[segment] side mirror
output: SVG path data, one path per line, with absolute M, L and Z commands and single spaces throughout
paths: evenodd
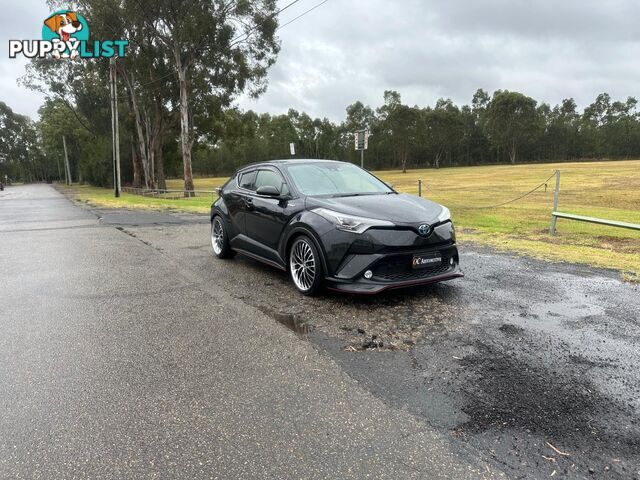
M 265 186 L 259 187 L 256 192 L 257 194 L 261 196 L 272 197 L 278 197 L 280 196 L 280 192 L 277 187 L 273 186 L 267 185 Z

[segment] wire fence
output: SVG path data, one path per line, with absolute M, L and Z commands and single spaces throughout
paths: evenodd
M 505 201 L 499 203 L 488 205 L 482 205 L 478 206 L 474 205 L 465 205 L 464 208 L 477 209 L 490 209 L 497 208 L 508 205 L 529 196 L 544 187 L 546 193 L 549 180 L 551 180 L 556 174 L 555 172 L 546 179 L 532 189 L 527 192 Z M 437 191 L 430 186 L 431 185 L 426 185 L 420 178 L 418 181 L 418 195 L 422 196 L 423 189 L 429 190 L 435 193 Z
M 471 205 L 474 189 L 470 189 L 465 185 L 464 189 L 460 190 L 455 186 L 435 189 L 425 183 L 421 178 L 417 180 L 417 192 L 419 197 L 426 191 L 430 192 L 440 201 L 451 203 L 457 208 L 470 210 L 495 209 L 513 204 L 530 196 L 544 188 L 544 193 L 553 194 L 553 203 L 548 195 L 544 195 L 544 200 L 550 200 L 549 206 L 551 218 L 549 233 L 553 236 L 556 232 L 556 224 L 558 218 L 612 227 L 617 227 L 636 231 L 640 231 L 640 216 L 619 205 L 622 197 L 617 196 L 617 202 L 612 206 L 603 206 L 599 207 L 593 203 L 594 197 L 609 195 L 617 195 L 613 187 L 615 183 L 605 183 L 600 180 L 594 179 L 595 175 L 591 175 L 580 182 L 572 181 L 572 188 L 566 189 L 567 193 L 578 193 L 584 199 L 578 203 L 572 202 L 559 208 L 558 203 L 561 192 L 560 185 L 560 170 L 556 170 L 553 174 L 531 189 L 525 191 L 526 185 L 518 184 L 524 192 L 518 194 L 517 190 L 502 182 L 487 184 L 474 190 L 480 198 L 488 199 L 509 191 L 513 197 L 500 202 L 484 205 Z M 537 202 L 526 204 L 531 211 L 545 209 L 545 205 Z M 556 177 L 554 188 L 548 192 L 549 181 Z M 566 213 L 565 208 L 574 211 L 579 213 Z M 611 178 L 620 180 L 620 175 Z M 586 212 L 593 212 L 589 215 L 582 214 Z

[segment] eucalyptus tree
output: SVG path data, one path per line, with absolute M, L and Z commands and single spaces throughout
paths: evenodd
M 541 126 L 536 108 L 537 101 L 518 92 L 502 91 L 496 91 L 487 108 L 486 130 L 489 138 L 494 146 L 507 152 L 511 163 L 515 165 L 519 150 L 534 140 L 538 134 Z
M 424 133 L 427 142 L 432 148 L 434 152 L 434 166 L 439 169 L 442 158 L 447 158 L 451 159 L 454 149 L 462 144 L 464 133 L 464 125 L 460 109 L 449 99 L 439 99 L 434 109 L 427 109 L 423 111 L 424 129 Z
M 148 33 L 162 48 L 163 61 L 170 64 L 176 76 L 179 99 L 180 132 L 185 190 L 193 190 L 192 165 L 192 147 L 199 134 L 195 120 L 211 110 L 218 111 L 221 106 L 228 105 L 235 96 L 242 92 L 257 96 L 266 88 L 266 72 L 275 61 L 279 48 L 276 36 L 277 22 L 276 0 L 123 0 L 135 13 L 135 22 L 144 22 Z
M 158 41 L 147 23 L 136 16 L 138 10 L 135 2 L 106 0 L 79 0 L 79 7 L 91 21 L 92 34 L 97 38 L 127 39 L 128 43 L 125 55 L 116 59 L 116 68 L 118 76 L 126 88 L 119 91 L 118 100 L 124 103 L 130 113 L 132 142 L 136 147 L 131 156 L 134 175 L 133 184 L 137 187 L 143 183 L 146 188 L 166 188 L 163 160 L 163 140 L 171 124 L 172 106 L 177 103 L 172 82 L 175 78 L 162 43 Z M 103 59 L 92 62 L 94 68 L 99 69 L 104 77 L 108 75 L 108 61 Z
M 0 174 L 4 182 L 4 174 L 11 178 L 29 181 L 50 179 L 54 172 L 46 158 L 41 155 L 35 124 L 29 117 L 15 113 L 6 103 L 0 101 Z

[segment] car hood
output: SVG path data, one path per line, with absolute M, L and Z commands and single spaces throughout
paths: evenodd
M 341 213 L 389 221 L 398 224 L 434 223 L 444 207 L 439 204 L 429 200 L 407 194 L 391 194 L 387 195 L 369 195 L 327 198 L 321 197 L 307 197 L 307 210 L 316 207 L 323 207 Z

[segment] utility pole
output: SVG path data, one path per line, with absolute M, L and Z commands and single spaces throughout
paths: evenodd
M 114 194 L 115 197 L 119 197 L 121 190 L 120 159 L 119 136 L 118 108 L 117 103 L 116 63 L 115 56 L 110 58 L 110 92 L 111 102 L 112 124 L 112 150 L 113 154 Z
M 71 186 L 72 180 L 69 163 L 65 136 L 64 135 L 62 136 L 63 142 L 64 155 L 65 163 L 65 174 L 66 184 Z

